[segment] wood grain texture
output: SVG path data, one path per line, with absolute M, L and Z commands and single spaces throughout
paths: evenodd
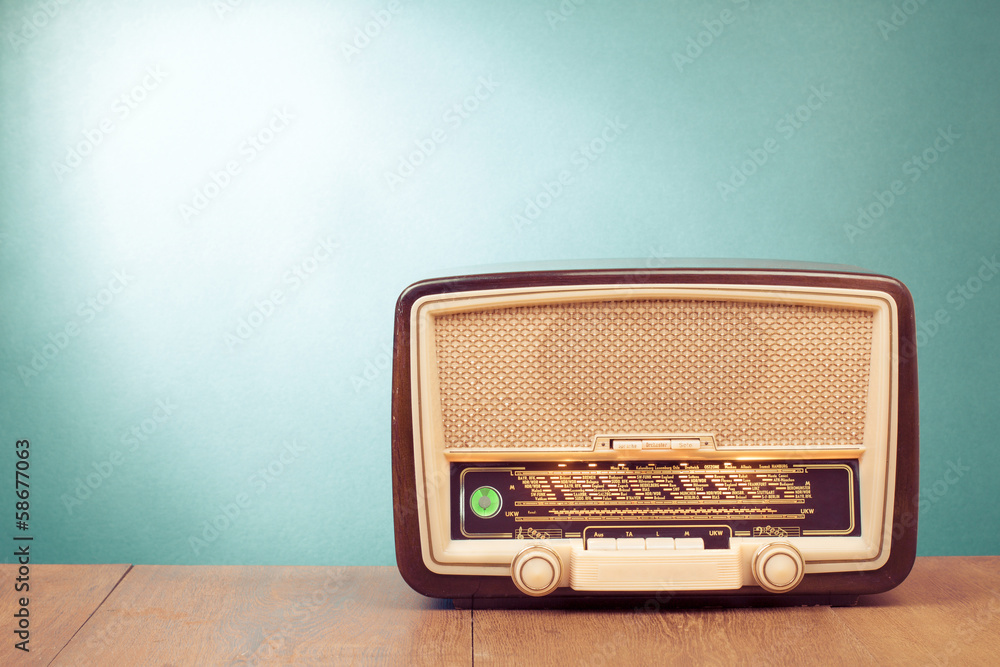
M 673 610 L 656 598 L 628 608 L 575 610 L 455 610 L 447 603 L 422 597 L 406 586 L 395 567 L 199 567 L 100 565 L 35 565 L 31 571 L 31 654 L 20 656 L 9 639 L 16 599 L 11 593 L 17 566 L 0 565 L 2 602 L 0 664 L 108 665 L 403 664 L 462 665 L 516 664 L 635 665 L 682 664 L 715 665 L 828 664 L 929 665 L 995 664 L 1000 651 L 1000 557 L 919 558 L 909 578 L 894 591 L 863 598 L 856 608 L 813 607 Z
M 129 566 L 125 564 L 89 565 L 31 564 L 27 592 L 16 592 L 14 588 L 18 574 L 18 565 L 2 564 L 0 568 L 0 632 L 0 665 L 47 665 L 71 639 L 128 571 Z M 30 637 L 27 654 L 15 648 L 14 643 L 18 640 L 13 633 L 16 626 L 14 615 L 19 609 L 18 601 L 22 596 L 28 599 Z
M 837 619 L 835 611 L 828 607 L 746 609 L 660 610 L 651 598 L 651 604 L 636 609 L 613 612 L 587 611 L 474 611 L 475 665 L 486 665 L 542 662 L 555 665 L 732 665 L 817 664 L 861 664 L 873 662 L 873 658 Z
M 55 665 L 114 665 L 397 664 L 468 664 L 471 657 L 471 612 L 451 609 L 449 604 L 424 598 L 407 587 L 393 567 L 226 567 L 136 565 L 126 579 L 58 658 Z
M 475 664 L 505 664 L 545 656 L 546 664 L 602 665 L 623 664 L 726 664 L 749 665 L 794 664 L 798 665 L 861 664 L 896 665 L 996 664 L 1000 649 L 1000 557 L 919 558 L 909 578 L 894 591 L 862 598 L 858 607 L 815 607 L 681 611 L 660 610 L 664 606 L 654 598 L 643 606 L 623 611 L 474 611 Z
M 927 557 L 918 559 L 908 579 L 895 590 L 876 596 L 861 599 L 858 607 L 837 609 L 838 616 L 880 663 L 905 665 L 920 664 L 997 664 L 1000 654 L 1000 557 Z

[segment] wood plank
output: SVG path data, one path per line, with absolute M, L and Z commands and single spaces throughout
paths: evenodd
M 912 572 L 899 587 L 882 595 L 862 597 L 858 607 L 835 609 L 836 614 L 881 664 L 992 664 L 1000 653 L 1000 557 L 924 557 L 917 559 Z
M 662 664 L 666 655 L 671 663 L 796 664 L 991 664 L 1000 653 L 1000 557 L 948 558 L 919 558 L 913 572 L 899 588 L 881 595 L 863 596 L 858 607 L 840 608 L 823 607 L 682 611 L 660 611 L 654 599 L 646 608 L 623 612 L 587 611 L 521 611 L 476 610 L 473 619 L 476 663 L 491 664 L 544 658 L 554 664 Z
M 0 643 L 0 664 L 47 664 L 55 656 L 54 665 L 155 664 L 465 664 L 476 663 L 626 664 L 774 664 L 990 664 L 1000 652 L 1000 557 L 920 558 L 909 578 L 899 588 L 882 595 L 864 597 L 856 608 L 808 607 L 804 608 L 660 610 L 655 598 L 643 607 L 621 610 L 455 610 L 447 603 L 425 598 L 409 589 L 393 567 L 216 567 L 138 566 L 127 573 L 126 565 L 36 565 L 31 569 L 31 654 L 18 656 L 11 641 Z M 11 592 L 17 566 L 0 564 L 1 586 Z M 16 597 L 1 595 L 3 618 L 14 619 Z
M 452 609 L 450 603 L 425 598 L 408 588 L 394 567 L 247 567 L 169 566 L 135 565 L 130 574 L 53 664 L 62 665 L 157 664 L 467 664 L 471 663 L 471 612 Z
M 654 602 L 633 611 L 477 610 L 473 614 L 475 665 L 510 664 L 612 665 L 715 664 L 855 664 L 872 662 L 872 657 L 842 625 L 829 607 L 812 607 L 745 609 L 661 610 Z
M 88 565 L 31 564 L 27 583 L 30 590 L 17 592 L 18 564 L 0 564 L 0 628 L 0 665 L 48 664 L 70 640 L 130 569 L 128 564 Z M 15 615 L 20 609 L 19 601 L 22 596 L 28 599 L 29 641 L 27 654 L 15 648 Z

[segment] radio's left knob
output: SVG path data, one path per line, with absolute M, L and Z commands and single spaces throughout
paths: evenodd
M 554 590 L 558 585 L 562 575 L 562 566 L 560 557 L 553 549 L 540 545 L 534 545 L 526 548 L 517 554 L 514 558 L 511 565 L 511 576 L 518 589 L 530 596 L 544 596 Z

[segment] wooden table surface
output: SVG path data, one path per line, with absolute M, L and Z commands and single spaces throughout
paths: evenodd
M 776 664 L 1000 665 L 1000 557 L 919 557 L 911 575 L 899 588 L 884 594 L 862 597 L 858 607 L 810 607 L 751 609 L 659 610 L 654 607 L 620 610 L 456 610 L 449 602 L 427 599 L 409 589 L 394 567 L 287 567 L 108 565 L 32 565 L 30 573 L 30 654 L 14 649 L 16 565 L 0 565 L 0 665 L 134 665 L 375 664 L 397 665 L 542 664 L 602 665 L 657 664 L 771 665 Z

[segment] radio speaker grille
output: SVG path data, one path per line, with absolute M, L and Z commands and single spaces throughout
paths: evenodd
M 720 447 L 776 446 L 854 446 L 863 442 L 873 334 L 873 312 L 866 310 L 733 301 L 636 299 L 494 308 L 437 316 L 434 325 L 444 446 L 448 448 L 566 448 L 590 445 L 597 434 L 661 433 L 712 433 Z

